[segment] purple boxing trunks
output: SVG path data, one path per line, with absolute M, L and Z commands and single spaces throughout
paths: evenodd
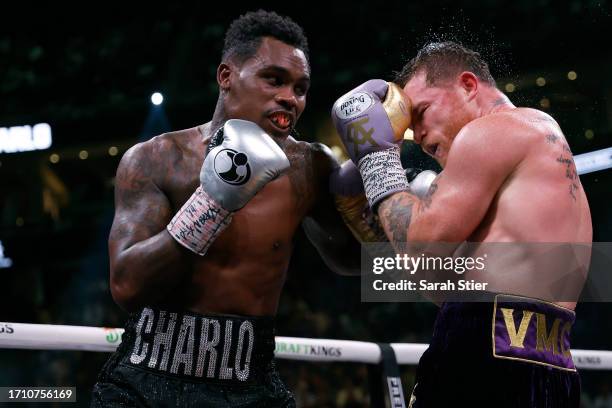
M 517 296 L 499 294 L 494 296 L 494 301 L 469 303 L 447 302 L 442 305 L 435 323 L 431 345 L 421 358 L 417 371 L 416 383 L 410 403 L 413 408 L 430 407 L 579 407 L 580 389 L 580 380 L 572 359 L 570 349 L 570 331 L 576 317 L 573 311 L 545 301 Z

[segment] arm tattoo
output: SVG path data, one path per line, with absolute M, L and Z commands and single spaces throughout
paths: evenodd
M 569 193 L 575 202 L 577 200 L 576 193 L 578 189 L 578 184 L 575 182 L 578 180 L 578 176 L 574 162 L 572 157 L 564 154 L 560 154 L 556 160 L 565 167 L 565 174 L 566 178 L 570 180 L 569 185 Z
M 129 163 L 124 165 L 125 167 L 118 171 L 115 181 L 115 202 L 117 206 L 128 208 L 132 208 L 138 205 L 141 199 L 141 195 L 151 181 L 150 177 L 153 171 L 150 155 L 146 154 L 141 157 L 132 158 Z
M 115 216 L 109 236 L 109 242 L 118 245 L 124 250 L 134 244 L 150 237 L 160 232 L 171 218 L 171 208 L 165 195 L 153 180 L 156 167 L 159 163 L 159 158 L 148 150 L 133 151 L 130 156 L 123 158 L 115 180 Z
M 439 173 L 434 179 L 425 195 L 420 199 L 413 195 L 409 194 L 397 194 L 384 201 L 381 204 L 378 213 L 381 222 L 387 233 L 389 239 L 394 245 L 397 251 L 401 251 L 405 249 L 405 244 L 408 240 L 408 231 L 412 218 L 414 204 L 418 201 L 419 205 L 417 211 L 419 214 L 430 208 L 434 195 L 438 189 L 438 182 L 443 173 Z
M 507 100 L 505 97 L 501 97 L 497 99 L 493 102 L 493 105 L 494 107 L 506 104 Z
M 547 136 L 546 134 L 546 139 L 547 143 L 551 144 L 555 144 L 556 142 L 559 138 L 557 135 L 553 134 L 548 134 Z
M 575 202 L 577 200 L 576 193 L 579 187 L 577 182 L 578 176 L 571 150 L 567 144 L 562 141 L 561 143 L 563 151 L 560 153 L 556 159 L 557 162 L 564 166 L 565 173 L 565 177 L 569 180 L 569 194 Z M 552 144 L 556 144 L 557 140 L 559 140 L 560 136 L 553 134 L 547 134 L 546 139 L 547 143 Z
M 387 231 L 389 239 L 396 248 L 399 252 L 407 241 L 408 231 L 411 222 L 413 206 L 415 202 L 413 196 L 402 194 L 396 194 L 383 202 L 380 206 L 379 213 L 381 220 Z

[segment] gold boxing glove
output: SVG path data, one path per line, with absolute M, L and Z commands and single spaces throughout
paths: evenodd
M 341 215 L 344 222 L 351 231 L 355 238 L 361 242 L 384 242 L 388 241 L 384 231 L 378 220 L 378 216 L 372 211 L 364 192 L 361 177 L 358 170 L 352 161 L 348 160 L 341 166 L 332 173 L 330 180 L 330 189 L 334 197 L 336 208 Z

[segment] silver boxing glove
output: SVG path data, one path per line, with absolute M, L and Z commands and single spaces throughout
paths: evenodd
M 167 229 L 170 234 L 178 243 L 199 255 L 204 255 L 215 240 L 231 222 L 233 212 L 245 206 L 252 197 L 268 183 L 279 176 L 290 167 L 290 163 L 284 152 L 267 133 L 254 123 L 243 120 L 233 119 L 227 121 L 212 139 L 218 141 L 222 135 L 221 143 L 210 150 L 205 158 L 200 174 L 201 184 L 168 224 Z
M 225 209 L 229 211 L 235 211 L 245 206 L 250 199 L 266 184 L 279 176 L 291 166 L 284 152 L 266 132 L 253 122 L 236 119 L 227 121 L 219 131 L 223 132 L 223 142 L 211 150 L 205 160 L 200 173 L 200 181 L 203 188 L 209 196 Z

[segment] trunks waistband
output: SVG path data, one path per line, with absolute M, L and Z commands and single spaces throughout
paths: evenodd
M 520 296 L 501 294 L 491 294 L 491 302 L 446 302 L 442 304 L 434 328 L 432 347 L 436 350 L 461 354 L 467 346 L 472 353 L 486 353 L 493 358 L 511 360 L 548 366 L 563 370 L 576 371 L 570 349 L 570 333 L 575 320 L 575 313 L 571 310 L 543 300 Z
M 492 321 L 492 336 L 493 356 L 497 358 L 514 360 L 545 365 L 564 370 L 576 371 L 572 358 L 570 348 L 570 332 L 575 320 L 575 312 L 552 303 L 536 299 L 509 295 L 496 295 L 494 302 Z
M 212 315 L 208 316 L 185 311 L 177 312 L 148 308 L 144 308 L 140 313 L 133 316 L 127 323 L 120 351 L 122 363 L 162 374 L 185 379 L 206 382 L 248 384 L 256 381 L 272 366 L 274 349 L 274 319 L 270 317 L 257 317 Z

